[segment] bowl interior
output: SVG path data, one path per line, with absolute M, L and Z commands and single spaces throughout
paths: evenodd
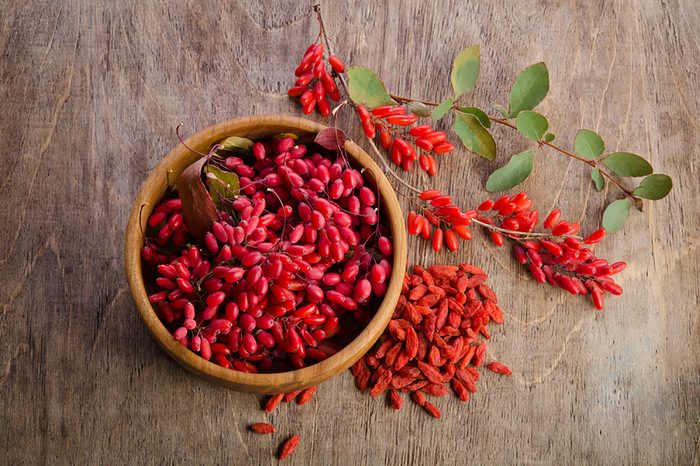
M 297 390 L 318 384 L 346 369 L 370 348 L 381 334 L 389 321 L 398 300 L 406 265 L 406 239 L 401 209 L 393 189 L 377 165 L 361 148 L 349 140 L 345 148 L 351 163 L 364 167 L 369 182 L 375 184 L 384 205 L 382 220 L 389 224 L 394 244 L 393 270 L 386 295 L 380 304 L 374 317 L 356 338 L 337 353 L 325 360 L 302 369 L 287 372 L 264 374 L 251 374 L 223 368 L 202 358 L 177 342 L 161 322 L 149 301 L 144 284 L 140 253 L 144 243 L 141 231 L 146 228 L 147 219 L 170 185 L 184 169 L 200 157 L 179 144 L 152 172 L 142 186 L 132 207 L 126 233 L 125 248 L 125 264 L 127 277 L 134 301 L 142 319 L 161 347 L 183 367 L 215 383 L 241 391 L 261 393 L 277 393 Z M 207 128 L 188 138 L 186 142 L 190 147 L 205 153 L 217 142 L 228 136 L 240 136 L 255 140 L 286 132 L 294 133 L 302 137 L 310 137 L 325 127 L 314 122 L 292 117 L 270 116 L 261 116 L 235 119 Z

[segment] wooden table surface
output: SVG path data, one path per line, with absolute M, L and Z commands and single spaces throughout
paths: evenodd
M 0 18 L 0 143 L 5 149 L 0 161 L 0 307 L 0 462 L 7 464 L 274 464 L 273 453 L 284 435 L 299 432 L 303 442 L 288 464 L 698 464 L 700 424 L 698 285 L 700 228 L 698 148 L 700 141 L 700 10 L 694 0 L 642 1 L 487 1 L 325 2 L 325 19 L 339 51 L 349 62 L 377 69 L 394 92 L 437 100 L 449 93 L 448 73 L 454 54 L 471 43 L 482 45 L 482 76 L 474 96 L 477 104 L 503 103 L 517 71 L 539 60 L 548 62 L 552 88 L 541 108 L 567 147 L 580 126 L 599 130 L 609 146 L 648 155 L 657 171 L 671 174 L 676 185 L 669 197 L 634 213 L 624 229 L 599 246 L 602 256 L 630 263 L 620 278 L 626 294 L 609 300 L 604 312 L 594 312 L 589 302 L 533 283 L 506 251 L 490 247 L 481 234 L 457 254 L 433 254 L 424 242 L 410 239 L 411 263 L 470 261 L 486 269 L 507 313 L 507 323 L 494 330 L 488 356 L 510 364 L 515 374 L 507 379 L 486 372 L 468 405 L 452 397 L 436 401 L 445 416 L 437 422 L 409 402 L 399 413 L 357 391 L 348 372 L 321 386 L 311 404 L 284 406 L 270 417 L 258 409 L 259 397 L 219 389 L 184 372 L 158 348 L 139 319 L 126 286 L 122 255 L 123 234 L 131 201 L 150 169 L 177 143 L 173 128 L 181 121 L 187 133 L 232 117 L 265 113 L 302 114 L 285 95 L 301 52 L 318 34 L 310 2 L 132 2 L 47 1 L 3 2 Z M 557 205 L 589 231 L 597 226 L 604 206 L 619 192 L 595 193 L 586 168 L 552 152 L 542 152 L 535 174 L 523 185 L 543 211 Z M 496 130 L 504 151 L 494 164 L 459 149 L 443 166 L 434 186 L 451 191 L 465 207 L 482 200 L 486 176 L 525 144 L 513 133 Z M 259 437 L 246 432 L 247 423 L 268 419 L 280 428 L 277 437 Z M 345 117 L 338 122 L 358 141 L 363 141 L 355 118 Z

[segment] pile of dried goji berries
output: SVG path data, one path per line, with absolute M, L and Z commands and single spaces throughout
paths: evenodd
M 413 272 L 405 275 L 400 297 L 391 321 L 375 346 L 351 367 L 351 372 L 355 376 L 357 387 L 375 397 L 386 392 L 391 406 L 399 410 L 403 404 L 402 392 L 410 395 L 411 399 L 437 419 L 442 415 L 438 407 L 426 399 L 426 395 L 437 396 L 447 395 L 451 389 L 460 400 L 468 401 L 470 394 L 477 391 L 476 383 L 479 378 L 478 368 L 484 364 L 486 345 L 482 339 L 491 339 L 486 326 L 492 321 L 499 324 L 503 323 L 503 314 L 494 291 L 485 284 L 487 275 L 481 268 L 467 264 L 457 266 L 435 265 L 427 267 L 413 266 Z M 300 405 L 307 403 L 315 393 L 316 387 L 284 394 L 271 395 L 263 402 L 263 411 L 272 412 L 282 402 L 296 401 Z M 277 458 L 284 459 L 299 445 L 299 435 L 292 435 L 280 447 Z M 511 369 L 499 362 L 493 361 L 485 365 L 492 371 L 502 375 L 512 375 Z M 261 434 L 275 433 L 275 429 L 271 424 L 257 423 L 250 426 L 251 431 Z
M 479 377 L 478 368 L 484 363 L 486 344 L 480 338 L 490 339 L 490 335 L 486 327 L 489 322 L 503 323 L 503 315 L 494 292 L 484 283 L 488 277 L 482 269 L 467 263 L 459 266 L 435 265 L 425 268 L 413 266 L 413 273 L 405 276 L 401 295 L 392 319 L 383 335 L 374 347 L 354 365 L 351 370 L 361 391 L 369 390 L 370 396 L 375 397 L 387 391 L 390 404 L 396 409 L 400 409 L 403 402 L 401 393 L 406 393 L 432 416 L 439 418 L 442 414 L 437 407 L 425 399 L 425 395 L 446 396 L 451 388 L 460 400 L 468 401 L 470 393 L 476 392 L 476 382 Z M 487 365 L 492 371 L 505 375 L 512 374 L 506 365 L 496 362 Z

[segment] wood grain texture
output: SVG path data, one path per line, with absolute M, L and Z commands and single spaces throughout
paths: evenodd
M 625 229 L 600 246 L 601 255 L 631 263 L 620 279 L 626 294 L 610 300 L 603 314 L 592 311 L 589 304 L 545 287 L 534 287 L 506 251 L 494 250 L 480 236 L 456 255 L 440 254 L 438 262 L 470 261 L 485 267 L 507 313 L 507 322 L 493 334 L 488 356 L 510 364 L 516 374 L 509 380 L 485 373 L 468 405 L 449 399 L 436 401 L 445 416 L 437 422 L 409 404 L 399 413 L 355 390 L 348 372 L 321 386 L 315 399 L 304 407 L 287 406 L 265 417 L 255 396 L 220 389 L 181 370 L 152 340 L 131 302 L 123 271 L 122 239 L 131 202 L 145 177 L 175 143 L 174 126 L 182 121 L 189 133 L 235 116 L 269 113 L 301 114 L 284 94 L 301 51 L 318 33 L 308 2 L 183 1 L 109 2 L 3 1 L 0 18 L 0 143 L 6 149 L 0 160 L 0 356 L 0 451 L 7 464 L 274 464 L 273 452 L 286 434 L 300 433 L 302 444 L 286 464 L 698 464 L 700 427 L 699 255 L 698 152 L 700 128 L 700 10 L 694 0 L 586 1 L 485 1 L 325 2 L 325 18 L 339 52 L 350 62 L 376 68 L 394 92 L 437 100 L 448 94 L 451 58 L 466 45 L 482 44 L 482 77 L 474 93 L 475 104 L 503 103 L 516 72 L 539 59 L 548 62 L 552 88 L 542 107 L 560 141 L 570 142 L 580 126 L 600 131 L 609 146 L 647 154 L 656 170 L 673 175 L 676 187 L 669 197 L 632 216 Z M 593 189 L 585 167 L 546 151 L 525 187 L 543 210 L 555 205 L 593 229 L 606 201 Z M 466 206 L 481 200 L 486 177 L 507 156 L 490 163 L 461 150 L 443 164 L 435 185 L 454 194 Z M 246 424 L 266 419 L 278 426 L 279 435 L 262 437 L 247 433 Z M 435 260 L 425 243 L 411 239 L 409 261 L 423 263 Z M 508 154 L 524 149 L 524 141 L 504 130 L 495 130 Z M 355 117 L 342 117 L 339 124 L 361 141 Z

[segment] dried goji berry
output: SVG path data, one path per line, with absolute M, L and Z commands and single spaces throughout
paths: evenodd
M 502 375 L 512 375 L 512 372 L 509 367 L 498 362 L 493 362 L 487 363 L 487 367 L 492 371 Z
M 390 390 L 389 395 L 389 399 L 391 406 L 395 409 L 401 409 L 403 402 L 403 400 L 400 394 L 395 390 Z
M 294 434 L 283 443 L 281 447 L 278 455 L 278 459 L 282 460 L 286 458 L 292 454 L 296 449 L 300 441 L 300 435 Z
M 268 434 L 276 432 L 275 428 L 272 424 L 266 423 L 255 423 L 250 426 L 251 430 L 256 433 L 261 434 Z

